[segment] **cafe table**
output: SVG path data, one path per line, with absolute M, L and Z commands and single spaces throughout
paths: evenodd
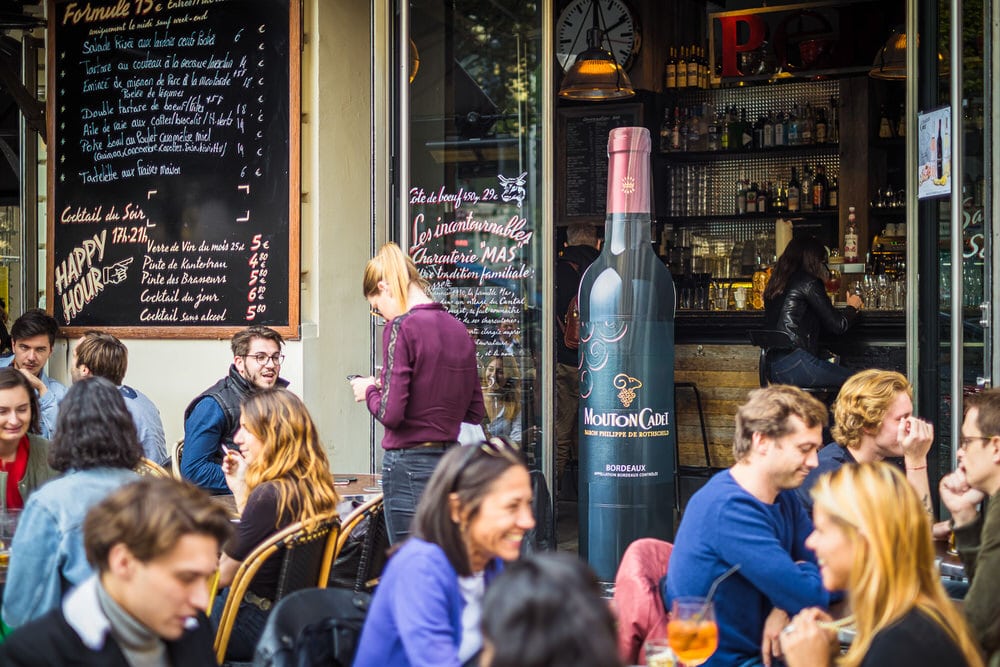
M 342 500 L 353 500 L 359 502 L 364 502 L 382 493 L 381 482 L 381 475 L 377 475 L 365 473 L 338 473 L 334 475 L 335 489 Z M 220 504 L 226 508 L 234 520 L 238 520 L 241 516 L 237 510 L 234 496 L 229 494 L 211 496 L 213 501 Z

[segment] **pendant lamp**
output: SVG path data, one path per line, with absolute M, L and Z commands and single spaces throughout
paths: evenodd
M 593 24 L 587 33 L 587 48 L 578 55 L 574 63 L 564 77 L 558 95 L 565 99 L 588 101 L 599 101 L 628 98 L 634 96 L 635 92 L 626 73 L 611 53 L 603 48 L 602 44 L 605 32 L 601 29 L 600 9 L 597 0 L 592 1 Z

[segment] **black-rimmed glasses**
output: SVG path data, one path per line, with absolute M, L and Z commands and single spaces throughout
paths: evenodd
M 271 355 L 269 355 L 263 352 L 257 352 L 259 353 L 243 355 L 246 358 L 253 358 L 260 366 L 266 366 L 268 361 L 272 362 L 276 366 L 280 366 L 285 358 L 285 355 L 278 353 Z

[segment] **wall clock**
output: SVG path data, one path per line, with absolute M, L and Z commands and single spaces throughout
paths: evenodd
M 638 17 L 624 0 L 572 0 L 561 13 L 556 23 L 556 57 L 565 72 L 574 64 L 577 55 L 587 48 L 587 32 L 593 25 L 594 6 L 598 7 L 599 26 L 604 33 L 602 48 L 611 52 L 622 67 L 627 70 L 631 65 L 640 47 L 641 35 Z

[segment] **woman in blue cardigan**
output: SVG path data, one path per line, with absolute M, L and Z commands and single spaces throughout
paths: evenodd
M 418 505 L 413 523 L 413 536 L 405 541 L 388 563 L 367 616 L 354 667 L 407 667 L 412 666 L 459 667 L 477 656 L 483 646 L 480 632 L 481 604 L 486 587 L 502 567 L 502 562 L 517 559 L 523 537 L 535 524 L 531 508 L 532 493 L 528 471 L 516 447 L 504 439 L 493 438 L 483 444 L 451 448 L 440 461 Z

